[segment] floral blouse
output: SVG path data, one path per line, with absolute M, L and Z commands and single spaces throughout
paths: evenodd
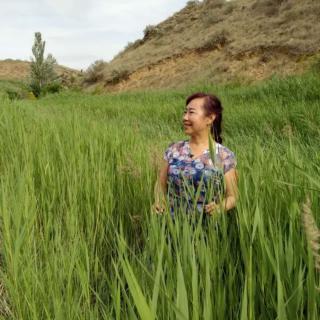
M 215 159 L 211 160 L 209 149 L 207 149 L 199 156 L 195 158 L 191 158 L 191 152 L 188 139 L 170 144 L 164 154 L 163 158 L 168 161 L 168 198 L 170 206 L 171 216 L 179 208 L 188 213 L 196 210 L 201 214 L 205 205 L 212 201 L 219 203 L 225 192 L 224 179 L 224 174 L 231 169 L 236 167 L 236 159 L 234 153 L 222 144 L 216 143 L 215 152 Z

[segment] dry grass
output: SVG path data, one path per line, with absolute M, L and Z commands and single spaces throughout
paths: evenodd
M 6 291 L 2 283 L 0 283 L 0 317 L 9 317 L 11 314 L 11 310 L 8 303 L 8 299 Z
M 123 88 L 177 87 L 181 81 L 185 84 L 193 81 L 198 78 L 211 81 L 214 73 L 214 80 L 219 82 L 232 81 L 240 78 L 249 80 L 264 79 L 275 73 L 280 74 L 290 74 L 298 72 L 306 67 L 305 63 L 309 57 L 320 51 L 320 23 L 318 18 L 320 13 L 320 2 L 309 0 L 302 0 L 298 2 L 291 0 L 276 1 L 272 0 L 238 0 L 230 3 L 219 0 L 208 0 L 201 3 L 193 3 L 188 5 L 183 9 L 156 26 L 152 26 L 153 32 L 146 32 L 144 39 L 139 39 L 117 55 L 103 70 L 103 79 L 99 81 L 110 90 L 117 90 Z M 212 54 L 212 58 L 220 57 L 216 60 L 208 60 L 203 51 Z M 117 70 L 126 70 L 125 77 L 118 77 Z M 189 57 L 195 55 L 194 61 L 189 61 Z M 180 62 L 190 62 L 191 64 L 180 65 Z M 115 74 L 118 81 L 113 81 Z M 176 71 L 167 73 L 168 69 Z M 253 64 L 252 56 L 256 58 Z M 143 81 L 137 83 L 138 78 Z
M 5 287 L 3 283 L 3 279 L 0 278 L 0 318 L 8 318 L 13 315 L 12 314 L 11 309 L 9 303 L 7 292 Z M 0 260 L 0 267 L 2 270 L 3 266 L 2 260 L 3 260 L 2 254 L 1 253 Z M 2 250 L 2 237 L 0 234 L 0 246 Z
M 30 71 L 30 66 L 29 62 L 26 61 L 14 60 L 7 59 L 7 60 L 0 61 L 0 79 L 11 80 L 21 80 L 26 79 Z
M 297 63 L 284 53 L 277 53 L 266 55 L 263 59 L 260 54 L 256 54 L 248 53 L 234 59 L 226 60 L 222 51 L 218 49 L 211 51 L 195 52 L 191 52 L 187 54 L 170 57 L 156 64 L 143 67 L 132 73 L 127 81 L 120 81 L 115 85 L 106 87 L 111 91 L 124 91 L 149 88 L 177 88 L 206 80 L 212 83 L 245 82 L 249 83 L 271 77 L 277 69 L 277 75 L 285 76 L 291 74 L 302 74 L 309 64 L 309 59 Z M 287 68 L 282 68 L 284 63 Z
M 0 80 L 27 80 L 30 72 L 30 62 L 18 60 L 7 59 L 5 60 L 0 60 Z M 73 69 L 58 65 L 56 69 L 57 74 L 60 76 L 63 83 L 64 84 L 72 83 L 75 79 L 75 78 L 79 77 L 81 73 L 78 71 Z
M 312 214 L 310 197 L 308 195 L 305 202 L 302 207 L 302 219 L 305 232 L 307 240 L 312 252 L 314 260 L 315 267 L 317 271 L 320 271 L 320 256 L 319 252 L 320 248 L 320 231 L 317 226 L 316 222 Z

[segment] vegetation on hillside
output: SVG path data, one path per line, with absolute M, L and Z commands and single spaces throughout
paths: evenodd
M 38 91 L 37 86 L 34 86 L 36 83 L 30 74 L 32 69 L 32 62 L 9 59 L 4 60 L 0 60 L 0 97 L 5 96 L 12 100 L 15 99 L 35 99 Z M 49 83 L 51 84 L 45 88 L 44 87 L 43 93 L 48 92 L 55 92 L 59 89 L 80 89 L 81 85 L 80 84 L 82 80 L 82 75 L 79 71 L 62 66 L 55 63 L 53 65 L 53 74 L 56 74 L 55 81 Z M 30 83 L 33 84 L 30 88 Z
M 30 73 L 30 62 L 26 61 L 10 59 L 6 59 L 4 60 L 0 60 L 0 80 L 15 81 L 27 81 Z M 78 71 L 64 66 L 59 65 L 55 65 L 54 68 L 55 71 L 58 75 L 63 85 L 73 84 L 82 73 Z
M 275 74 L 286 75 L 304 72 L 310 64 L 310 58 L 320 51 L 320 2 L 311 0 L 285 0 L 281 1 L 271 0 L 239 0 L 227 2 L 223 0 L 207 0 L 203 1 L 189 1 L 186 7 L 158 25 L 145 27 L 144 38 L 131 43 L 111 61 L 103 65 L 97 73 L 98 77 L 85 82 L 86 86 L 101 86 L 108 90 L 123 90 L 153 88 L 174 88 L 205 80 L 214 83 L 241 81 L 249 81 L 267 78 Z

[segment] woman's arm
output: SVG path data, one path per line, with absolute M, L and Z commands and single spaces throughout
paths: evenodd
M 225 211 L 227 211 L 235 207 L 238 197 L 238 175 L 237 170 L 233 168 L 233 169 L 229 170 L 224 176 L 225 177 L 226 189 L 226 196 L 224 200 L 222 202 L 222 209 L 223 207 Z
M 205 206 L 205 211 L 210 214 L 212 214 L 216 211 L 220 209 L 227 211 L 235 207 L 238 197 L 238 174 L 236 169 L 232 168 L 224 175 L 226 186 L 226 196 L 220 204 L 215 204 L 217 203 L 212 202 Z
M 158 178 L 155 185 L 154 192 L 155 201 L 154 206 L 153 206 L 156 211 L 156 212 L 161 213 L 164 211 L 166 202 L 167 186 L 167 179 L 168 163 L 167 161 L 163 159 L 160 168 L 158 176 Z

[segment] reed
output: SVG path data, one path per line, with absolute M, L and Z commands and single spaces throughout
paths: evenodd
M 253 86 L 230 86 L 220 87 L 204 84 L 177 91 L 127 93 L 99 96 L 69 92 L 49 96 L 37 101 L 0 101 L 0 173 L 1 279 L 10 311 L 2 318 L 15 319 L 302 319 L 318 319 L 320 315 L 320 296 L 316 289 L 319 282 L 318 261 L 311 248 L 318 250 L 318 234 L 313 227 L 319 223 L 317 215 L 308 225 L 307 239 L 301 226 L 301 213 L 319 207 L 320 120 L 318 115 L 320 79 L 313 74 L 285 79 L 276 79 Z M 170 142 L 184 138 L 181 123 L 185 97 L 198 90 L 216 93 L 224 103 L 224 144 L 236 154 L 239 173 L 239 198 L 237 209 L 203 223 L 194 217 L 187 218 L 182 212 L 177 212 L 174 222 L 168 213 L 160 216 L 151 214 L 158 163 L 151 155 L 161 155 Z M 301 210 L 300 205 L 309 193 L 311 201 Z M 290 125 L 290 135 L 285 129 Z

